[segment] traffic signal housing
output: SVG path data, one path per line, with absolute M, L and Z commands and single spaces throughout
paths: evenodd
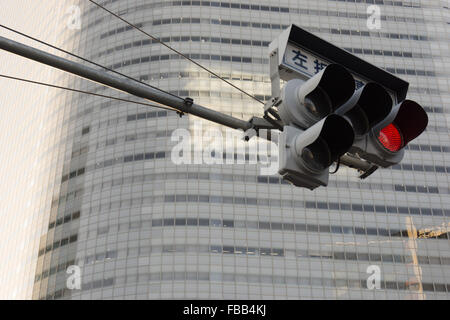
M 335 64 L 330 64 L 314 76 L 306 81 L 299 79 L 295 79 L 288 81 L 281 91 L 281 103 L 278 107 L 278 114 L 285 125 L 293 125 L 302 129 L 308 128 L 336 110 L 353 95 L 355 88 L 355 82 L 351 74 L 342 66 Z
M 291 126 L 284 126 L 279 138 L 279 174 L 286 180 L 299 187 L 305 187 L 312 190 L 320 186 L 327 186 L 329 177 L 328 167 L 346 153 L 353 143 L 354 139 L 354 132 L 349 122 L 339 115 L 331 114 L 308 129 L 304 130 Z

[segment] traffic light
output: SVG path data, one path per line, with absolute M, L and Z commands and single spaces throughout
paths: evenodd
M 394 107 L 387 117 L 370 130 L 366 136 L 362 139 L 355 141 L 351 151 L 363 159 L 382 167 L 388 167 L 398 163 L 403 159 L 405 146 L 417 137 L 426 129 L 428 122 L 428 116 L 422 107 L 416 102 L 409 100 L 405 100 Z
M 327 185 L 329 176 L 328 167 L 344 154 L 345 154 L 352 145 L 354 140 L 354 133 L 350 124 L 342 116 L 331 114 L 305 131 L 292 126 L 284 126 L 279 138 L 279 172 L 285 180 L 289 181 L 296 186 L 308 188 L 312 190 L 318 187 Z
M 295 79 L 288 81 L 281 91 L 281 102 L 277 109 L 284 126 L 279 141 L 279 172 L 283 178 L 297 186 L 312 189 L 327 185 L 329 176 L 328 167 L 346 153 L 353 143 L 354 139 L 354 132 L 350 123 L 343 117 L 333 113 L 344 103 L 352 97 L 355 89 L 355 81 L 349 72 L 342 66 L 335 64 L 331 64 L 311 78 L 306 81 Z
M 360 178 L 365 179 L 380 167 L 388 167 L 401 161 L 404 154 L 404 147 L 424 131 L 428 122 L 426 112 L 416 103 L 406 99 L 409 83 L 345 50 L 334 45 L 295 25 L 291 25 L 269 44 L 270 74 L 272 97 L 264 106 L 264 119 L 275 128 L 282 130 L 279 139 L 279 173 L 294 185 L 311 189 L 328 184 L 328 168 L 335 160 L 338 166 L 343 165 L 361 172 Z M 281 89 L 281 81 L 286 81 L 285 85 Z
M 345 102 L 352 97 L 355 89 L 355 82 L 351 74 L 342 66 L 335 64 L 330 64 L 314 76 L 306 81 L 299 79 L 295 79 L 288 81 L 281 91 L 281 103 L 278 107 L 278 114 L 285 125 L 293 125 L 302 129 L 306 129 L 333 112 Z

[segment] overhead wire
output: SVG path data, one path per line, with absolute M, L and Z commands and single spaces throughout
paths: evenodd
M 175 97 L 179 98 L 179 97 L 169 92 L 168 92 L 144 82 L 138 80 L 134 78 L 119 72 L 107 67 L 78 55 L 68 51 L 46 42 L 26 34 L 14 29 L 1 24 L 0 23 L 0 27 L 15 33 L 32 40 L 45 45 L 59 51 L 74 57 L 81 60 L 89 63 L 106 70 L 124 77 L 128 79 L 139 83 L 147 86 Z
M 243 90 L 232 83 L 228 81 L 216 73 L 210 70 L 194 60 L 170 46 L 158 38 L 148 33 L 143 30 L 105 7 L 101 5 L 95 1 L 89 0 L 90 2 L 112 15 L 150 38 L 155 41 L 184 58 L 191 62 L 202 69 L 206 71 L 212 75 L 223 81 L 234 88 L 238 90 L 242 93 L 257 101 L 262 104 L 266 104 L 264 102 L 252 95 Z
M 0 74 L 0 77 L 34 84 L 41 85 L 54 88 L 66 90 L 74 92 L 86 94 L 100 97 L 105 98 L 116 100 L 124 102 L 133 103 L 146 106 L 163 109 L 170 111 L 174 111 L 178 113 L 181 111 L 169 107 L 141 102 L 122 98 L 114 97 L 77 89 L 66 87 L 56 85 L 48 83 L 41 82 L 33 80 L 16 77 L 2 74 Z

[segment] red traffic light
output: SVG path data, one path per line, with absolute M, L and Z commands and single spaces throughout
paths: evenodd
M 380 131 L 378 138 L 382 145 L 388 150 L 392 152 L 396 152 L 403 148 L 404 144 L 402 135 L 398 128 L 393 124 L 391 123 Z
M 405 100 L 397 106 L 397 113 L 392 122 L 380 130 L 378 136 L 378 140 L 383 148 L 391 152 L 397 152 L 404 148 L 409 142 L 416 138 L 426 129 L 428 122 L 428 116 L 422 107 L 414 101 L 409 100 Z

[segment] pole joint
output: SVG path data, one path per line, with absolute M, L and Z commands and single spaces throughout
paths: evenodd
M 193 105 L 194 101 L 192 98 L 188 97 L 187 96 L 184 100 L 185 105 L 188 105 L 186 106 L 191 107 Z

